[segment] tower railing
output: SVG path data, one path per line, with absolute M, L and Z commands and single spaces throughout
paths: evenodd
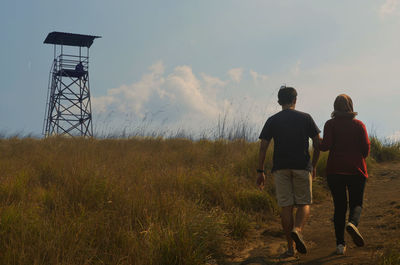
M 89 57 L 85 56 L 80 56 L 65 54 L 61 54 L 56 58 L 57 64 L 57 70 L 65 69 L 68 70 L 75 70 L 76 65 L 80 63 L 81 62 L 84 68 L 82 68 L 86 71 L 88 70 L 89 64 Z

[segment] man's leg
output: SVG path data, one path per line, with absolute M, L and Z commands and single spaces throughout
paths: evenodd
M 294 244 L 290 234 L 293 227 L 294 220 L 293 215 L 293 208 L 294 202 L 293 197 L 294 199 L 292 184 L 292 175 L 291 170 L 278 170 L 273 173 L 274 174 L 276 193 L 278 204 L 281 208 L 281 220 L 283 229 L 286 236 L 287 241 L 288 245 L 288 252 L 294 253 L 294 247 L 293 249 Z
M 285 206 L 287 207 L 282 207 L 281 215 L 281 219 L 282 225 L 287 241 L 288 247 L 288 251 L 293 252 L 294 250 L 294 245 L 293 240 L 291 236 L 291 232 L 293 228 L 294 221 L 293 214 L 293 206 Z
M 294 189 L 295 202 L 297 209 L 295 216 L 294 228 L 299 232 L 301 232 L 309 216 L 310 212 L 310 205 L 312 202 L 312 178 L 311 173 L 305 170 L 293 170 L 294 179 L 293 177 Z
M 304 225 L 308 219 L 308 218 L 310 214 L 310 205 L 298 205 L 297 208 L 294 225 L 294 227 L 298 232 L 302 232 Z
M 312 202 L 312 177 L 309 171 L 305 170 L 292 170 L 293 174 L 293 179 L 294 201 L 298 208 L 296 212 L 293 229 L 291 235 L 295 243 L 297 251 L 304 254 L 307 253 L 307 248 L 305 242 L 302 237 L 302 233 L 301 233 L 310 213 L 310 205 Z

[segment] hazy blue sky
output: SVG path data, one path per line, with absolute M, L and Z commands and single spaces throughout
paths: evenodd
M 107 1 L 103 0 L 69 1 L 47 0 L 3 0 L 0 11 L 1 53 L 0 69 L 1 81 L 0 114 L 0 131 L 41 134 L 47 91 L 48 77 L 53 54 L 52 46 L 42 43 L 49 32 L 60 31 L 103 36 L 96 40 L 90 51 L 91 59 L 90 77 L 95 127 L 97 131 L 131 129 L 147 121 L 164 128 L 203 128 L 214 125 L 220 116 L 226 114 L 230 121 L 244 119 L 260 129 L 268 116 L 279 110 L 276 100 L 276 91 L 282 83 L 296 87 L 299 93 L 297 108 L 312 115 L 321 129 L 330 115 L 334 99 L 339 93 L 348 93 L 353 99 L 355 109 L 370 131 L 382 136 L 400 136 L 400 0 L 361 0 L 351 1 L 283 0 L 276 1 L 258 0 Z

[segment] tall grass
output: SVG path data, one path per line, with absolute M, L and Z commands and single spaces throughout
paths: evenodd
M 379 140 L 376 136 L 372 136 L 370 139 L 371 143 L 371 156 L 376 162 L 380 162 L 391 161 L 400 160 L 400 142 L 396 142 L 385 140 Z
M 57 138 L 40 139 L 11 137 L 0 139 L 0 264 L 159 264 L 203 264 L 212 259 L 223 259 L 224 247 L 227 240 L 239 240 L 245 237 L 255 220 L 269 219 L 278 211 L 271 177 L 265 191 L 259 191 L 255 185 L 259 143 L 243 141 L 170 139 L 138 137 L 127 139 L 103 139 Z M 317 201 L 325 198 L 324 183 L 320 179 L 314 186 L 314 196 Z M 317 169 L 319 175 L 324 176 L 327 154 L 323 152 Z M 271 168 L 272 149 L 267 154 L 266 167 Z
M 193 141 L 182 139 L 143 138 L 111 140 L 52 138 L 42 140 L 12 138 L 0 140 L 0 264 L 203 264 L 210 259 L 221 259 L 224 241 L 244 237 L 253 214 L 269 217 L 276 211 L 275 199 L 267 192 L 258 191 L 254 184 L 258 144 L 241 141 Z

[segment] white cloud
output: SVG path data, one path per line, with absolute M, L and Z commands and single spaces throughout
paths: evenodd
M 213 100 L 217 100 L 217 94 L 225 87 L 226 87 L 229 82 L 228 81 L 224 81 L 216 77 L 211 76 L 204 73 L 201 73 L 200 75 L 202 79 L 202 91 L 203 89 L 205 95 Z
M 93 97 L 92 100 L 92 108 L 98 112 L 99 113 L 106 112 L 107 110 L 107 106 L 113 103 L 114 102 L 114 98 L 112 96 L 108 95 L 104 96 L 98 97 Z
M 217 87 L 222 87 L 224 86 L 229 82 L 225 81 L 224 81 L 216 77 L 211 76 L 204 73 L 202 73 L 200 74 L 206 85 L 206 86 Z
M 231 79 L 237 83 L 238 83 L 242 80 L 243 70 L 242 68 L 233 68 L 228 71 L 228 75 L 229 75 Z
M 269 95 L 258 97 L 245 92 L 245 96 L 235 94 L 236 86 L 228 87 L 233 85 L 231 80 L 225 80 L 203 73 L 196 75 L 190 66 L 185 65 L 176 67 L 168 74 L 161 61 L 149 67 L 149 73 L 144 74 L 140 80 L 131 84 L 109 89 L 106 95 L 92 98 L 93 110 L 97 119 L 98 127 L 107 127 L 109 131 L 140 126 L 144 123 L 149 124 L 157 130 L 161 128 L 187 128 L 193 130 L 203 130 L 207 128 L 214 128 L 219 118 L 226 118 L 227 125 L 242 122 L 263 126 L 267 113 L 276 112 L 276 108 L 270 108 L 278 104 L 269 104 L 265 101 Z M 248 81 L 241 79 L 243 69 L 234 69 L 233 74 L 233 80 L 238 83 L 240 87 Z M 256 81 L 261 82 L 267 80 L 267 76 L 263 75 L 251 69 L 251 75 L 256 77 Z
M 149 73 L 144 74 L 140 81 L 127 85 L 121 85 L 120 87 L 109 89 L 106 95 L 92 98 L 93 111 L 104 116 L 108 113 L 114 113 L 115 120 L 124 120 L 120 117 L 136 117 L 136 119 L 168 122 L 169 124 L 184 123 L 195 123 L 201 119 L 206 120 L 215 120 L 223 110 L 226 103 L 224 99 L 218 99 L 218 94 L 222 88 L 227 85 L 230 81 L 224 81 L 216 77 L 201 73 L 199 78 L 194 74 L 190 66 L 178 66 L 169 74 L 165 74 L 165 68 L 162 62 L 158 62 L 149 68 Z
M 207 117 L 214 117 L 218 115 L 218 110 L 217 103 L 206 96 L 202 90 L 200 81 L 196 77 L 193 73 L 191 67 L 187 66 L 179 66 L 175 68 L 173 73 L 168 76 L 166 80 L 167 84 L 166 89 L 168 90 L 168 94 L 171 95 L 170 100 L 172 100 L 174 104 L 179 104 L 184 111 L 190 111 L 199 113 L 203 114 Z
M 251 69 L 250 71 L 249 69 L 249 72 L 252 77 L 255 84 L 258 85 L 260 83 L 265 83 L 268 79 L 269 77 L 266 75 L 265 75 L 258 73 L 255 71 Z
M 149 101 L 150 97 L 155 93 L 162 97 L 164 96 L 164 92 L 160 87 L 166 82 L 162 75 L 164 72 L 164 67 L 162 62 L 158 62 L 149 68 L 150 72 L 149 74 L 145 74 L 139 82 L 128 85 L 123 85 L 117 88 L 113 88 L 108 91 L 106 96 L 97 97 L 93 98 L 93 107 L 96 112 L 104 112 L 110 108 L 110 106 L 115 110 L 122 112 L 133 112 L 140 117 L 144 117 L 145 110 L 144 104 Z
M 386 0 L 386 1 L 380 8 L 379 13 L 381 17 L 385 17 L 384 16 L 393 14 L 396 12 L 399 2 L 399 0 Z

